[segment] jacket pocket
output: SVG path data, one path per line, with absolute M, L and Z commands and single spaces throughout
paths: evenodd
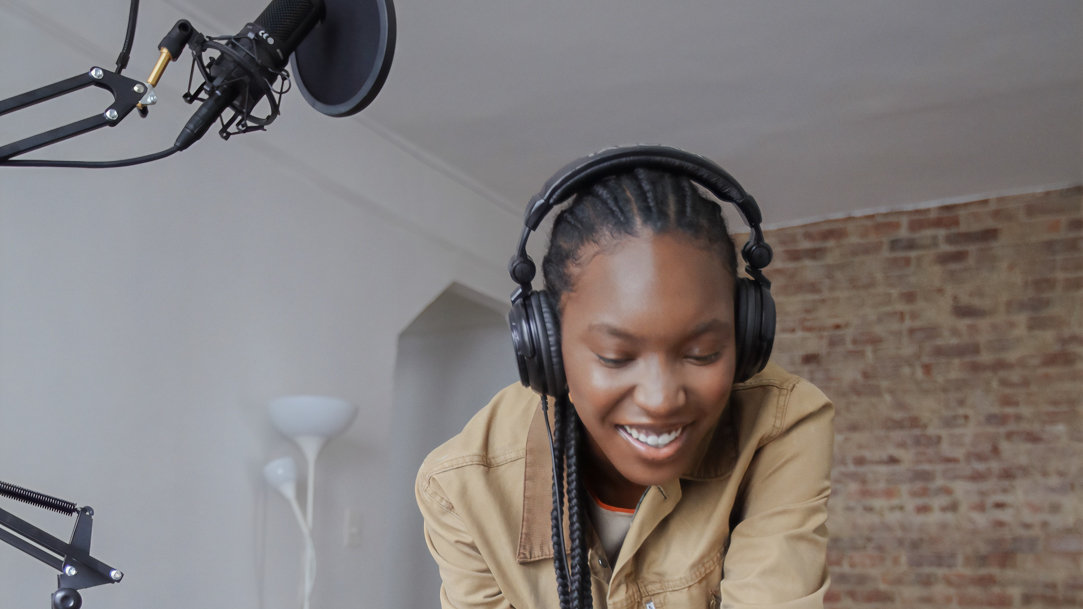
M 720 554 L 717 558 L 701 565 L 700 577 L 690 581 L 686 579 L 645 586 L 647 592 L 641 605 L 642 609 L 677 609 L 694 608 L 719 609 L 721 605 L 720 587 L 722 576 L 722 562 Z

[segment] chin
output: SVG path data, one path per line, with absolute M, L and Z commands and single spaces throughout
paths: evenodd
M 652 469 L 651 471 L 636 470 L 634 471 L 620 472 L 627 480 L 641 486 L 660 486 L 677 479 L 688 469 L 685 467 L 669 467 L 665 468 Z

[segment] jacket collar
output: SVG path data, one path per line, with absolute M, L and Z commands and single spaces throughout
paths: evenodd
M 521 563 L 543 559 L 552 559 L 554 553 L 551 531 L 552 491 L 552 459 L 543 411 L 539 402 L 527 432 L 523 488 L 522 519 L 517 559 Z M 737 457 L 737 445 L 736 428 L 732 416 L 733 408 L 728 405 L 714 431 L 706 436 L 699 449 L 701 456 L 693 467 L 680 478 L 689 480 L 706 481 L 729 477 Z M 681 498 L 680 480 L 675 480 L 658 487 L 659 497 L 673 505 Z M 564 531 L 568 531 L 567 513 L 564 515 Z M 570 542 L 566 538 L 565 546 L 570 548 Z M 552 424 L 552 413 L 550 408 L 550 424 Z

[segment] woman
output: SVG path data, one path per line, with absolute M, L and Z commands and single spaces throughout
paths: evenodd
M 430 454 L 419 471 L 416 489 L 428 543 L 442 576 L 441 602 L 444 607 L 646 607 L 821 607 L 827 587 L 825 526 L 832 447 L 832 405 L 816 387 L 767 362 L 775 329 L 768 282 L 760 271 L 770 260 L 755 202 L 721 169 L 702 158 L 671 148 L 637 147 L 606 151 L 576 162 L 553 178 L 528 208 L 527 225 L 510 271 L 520 285 L 510 318 L 524 386 L 506 387 L 453 438 Z M 574 199 L 555 220 L 543 266 L 546 291 L 532 292 L 533 265 L 525 253 L 526 238 L 551 208 L 574 193 Z M 693 183 L 738 206 L 753 233 L 743 252 L 751 279 L 737 277 L 735 249 L 717 204 L 702 196 Z

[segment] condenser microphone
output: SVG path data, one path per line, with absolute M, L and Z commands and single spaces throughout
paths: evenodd
M 271 87 L 289 61 L 290 56 L 324 15 L 324 0 L 272 0 L 255 21 L 248 24 L 235 36 L 216 48 L 222 53 L 207 68 L 207 81 L 204 86 L 208 92 L 208 97 L 191 117 L 173 144 L 176 150 L 183 150 L 202 137 L 224 111 L 231 108 L 241 116 L 247 116 L 261 99 L 274 95 Z

